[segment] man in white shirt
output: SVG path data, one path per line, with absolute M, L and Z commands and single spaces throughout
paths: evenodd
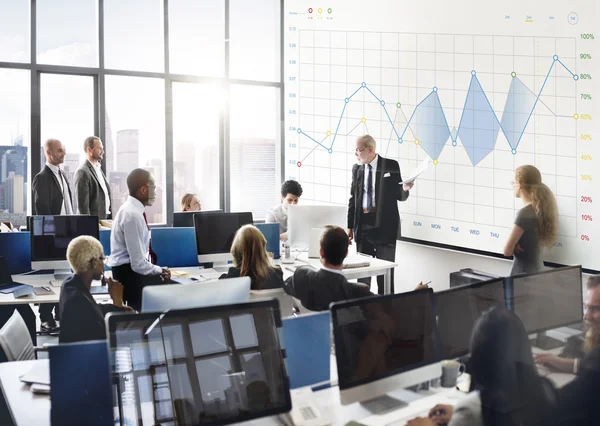
M 288 219 L 288 206 L 291 204 L 298 204 L 299 199 L 303 192 L 300 183 L 294 180 L 288 180 L 283 183 L 281 187 L 281 203 L 267 211 L 265 222 L 268 223 L 279 223 L 280 229 L 280 240 L 284 241 L 288 239 L 288 225 L 287 227 Z
M 156 255 L 152 252 L 149 228 L 144 210 L 145 206 L 151 206 L 155 200 L 156 185 L 151 173 L 143 169 L 135 169 L 128 175 L 127 184 L 130 195 L 115 216 L 111 232 L 111 254 L 107 261 L 107 265 L 112 268 L 112 274 L 114 279 L 122 283 L 124 287 L 123 299 L 135 310 L 140 310 L 141 306 L 142 291 L 144 286 L 165 283 L 170 280 L 170 270 L 156 266 Z
M 112 219 L 110 192 L 110 187 L 101 168 L 101 162 L 104 152 L 102 141 L 97 136 L 89 136 L 84 142 L 84 152 L 86 153 L 87 159 L 78 169 L 75 174 L 75 184 L 79 214 L 85 214 L 96 216 L 100 219 Z
M 64 162 L 66 151 L 63 144 L 59 140 L 53 139 L 48 139 L 44 145 L 44 150 L 46 158 L 46 162 L 45 166 L 34 178 L 32 184 L 33 201 L 32 206 L 32 215 L 70 215 L 74 214 L 71 191 L 65 173 L 60 169 L 60 165 Z M 56 321 L 58 318 L 58 305 L 45 303 L 40 305 L 39 311 L 42 331 L 53 333 L 58 331 L 58 327 Z M 56 306 L 56 319 L 52 316 L 52 311 Z

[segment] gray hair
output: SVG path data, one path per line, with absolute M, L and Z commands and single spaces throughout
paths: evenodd
M 374 138 L 370 135 L 367 134 L 360 137 L 361 140 L 366 148 L 373 148 L 374 151 L 376 148 L 376 142 Z

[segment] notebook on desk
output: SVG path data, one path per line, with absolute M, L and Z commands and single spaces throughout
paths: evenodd
M 349 256 L 344 259 L 343 265 L 343 269 L 369 267 L 371 262 L 369 257 L 358 255 L 354 256 Z

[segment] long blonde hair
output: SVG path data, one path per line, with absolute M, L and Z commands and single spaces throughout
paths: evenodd
M 558 233 L 558 209 L 556 200 L 553 194 L 547 185 L 543 184 L 540 171 L 534 165 L 524 165 L 517 168 L 515 174 L 516 181 L 519 185 L 522 192 L 531 203 L 537 218 L 537 230 L 539 242 L 542 247 L 548 247 L 555 243 Z
M 262 289 L 264 279 L 268 276 L 271 268 L 271 262 L 266 249 L 266 240 L 263 234 L 254 225 L 245 225 L 237 231 L 232 244 L 231 252 L 235 266 L 240 268 L 240 276 L 247 276 L 251 278 L 253 291 Z

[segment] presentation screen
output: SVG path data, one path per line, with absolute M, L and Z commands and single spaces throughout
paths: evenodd
M 515 197 L 512 183 L 516 167 L 532 163 L 542 172 L 543 180 L 556 196 L 560 215 L 559 236 L 553 247 L 544 251 L 544 260 L 562 264 L 582 264 L 584 268 L 600 270 L 600 220 L 597 207 L 600 203 L 600 174 L 594 173 L 600 162 L 598 122 L 599 75 L 595 75 L 600 59 L 597 2 L 586 0 L 564 1 L 554 0 L 494 2 L 467 0 L 422 2 L 339 0 L 324 2 L 286 0 L 284 13 L 285 121 L 286 178 L 299 180 L 303 188 L 302 202 L 344 205 L 348 203 L 356 138 L 367 133 L 375 138 L 379 155 L 399 161 L 402 176 L 410 176 L 426 159 L 432 163 L 417 179 L 407 201 L 399 202 L 402 238 L 500 254 L 523 202 Z

